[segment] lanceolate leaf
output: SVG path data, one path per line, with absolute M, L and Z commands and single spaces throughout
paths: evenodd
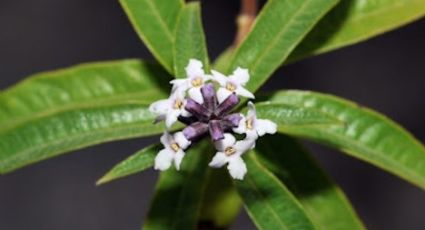
M 296 105 L 296 106 L 290 104 L 276 103 L 257 103 L 256 107 L 257 113 L 258 118 L 263 119 L 267 119 L 271 120 L 277 124 L 280 131 L 290 134 L 295 134 L 307 132 L 310 132 L 310 129 L 316 127 L 321 128 L 325 128 L 332 125 L 341 126 L 345 125 L 338 118 L 327 114 L 315 109 L 307 108 Z
M 197 144 L 187 151 L 186 155 L 183 160 L 180 171 L 176 171 L 175 168 L 162 172 L 158 181 L 154 197 L 144 225 L 142 229 L 149 230 L 195 230 L 199 215 L 204 191 L 208 176 L 208 161 L 212 154 L 212 148 L 206 142 Z
M 161 144 L 157 144 L 145 148 L 137 152 L 115 166 L 106 174 L 102 178 L 97 181 L 97 185 L 103 184 L 117 179 L 131 175 L 142 171 L 153 166 L 155 157 L 159 151 L 163 148 Z
M 318 229 L 329 230 L 335 230 L 346 229 L 344 230 L 364 229 L 364 228 L 340 188 L 330 181 L 326 175 L 297 141 L 287 136 L 277 134 L 261 138 L 257 143 L 256 148 L 259 158 L 262 163 L 282 181 L 301 203 Z
M 345 123 L 345 126 L 332 126 L 325 128 L 316 128 L 301 135 L 302 136 L 337 148 L 350 155 L 371 163 L 377 166 L 403 178 L 425 189 L 425 150 L 424 146 L 402 127 L 386 117 L 375 112 L 348 101 L 329 95 L 305 91 L 281 91 L 269 98 L 274 102 L 294 105 L 319 110 L 331 116 L 337 117 Z
M 248 168 L 248 172 L 245 176 L 244 180 L 240 181 L 235 181 L 236 186 L 248 212 L 255 224 L 260 230 L 291 229 L 302 229 L 306 230 L 315 228 L 307 214 L 301 205 L 286 187 L 269 171 L 260 163 L 256 157 L 254 152 L 249 152 L 244 158 Z
M 291 52 L 319 20 L 324 15 L 339 1 L 337 0 L 305 0 L 301 1 L 287 0 L 269 0 L 260 13 L 251 31 L 235 52 L 232 60 L 227 72 L 233 71 L 238 66 L 250 69 L 251 78 L 247 86 L 249 90 L 256 91 L 286 59 Z
M 87 64 L 62 70 L 43 73 L 33 76 L 11 88 L 0 93 L 0 173 L 5 173 L 18 168 L 65 152 L 108 141 L 141 136 L 156 134 L 161 132 L 163 126 L 151 124 L 155 116 L 148 111 L 149 104 L 153 101 L 167 96 L 160 87 L 169 81 L 169 75 L 162 71 L 158 65 L 150 64 L 135 60 L 121 61 Z
M 385 0 L 375 1 L 353 0 L 351 1 L 342 1 L 325 17 L 317 25 L 294 51 L 290 56 L 289 61 L 293 61 L 305 57 L 325 52 L 356 43 L 396 28 L 422 17 L 425 15 L 425 0 Z
M 159 62 L 171 73 L 173 73 L 173 51 L 174 33 L 177 21 L 180 11 L 184 4 L 182 0 L 120 0 L 120 2 L 137 33 Z
M 201 20 L 201 15 L 199 2 L 195 2 L 186 4 L 181 12 L 178 20 L 176 32 L 175 36 L 174 57 L 174 65 L 175 75 L 178 77 L 186 77 L 185 68 L 189 61 L 189 59 L 194 58 L 200 60 L 205 66 L 208 70 L 209 63 L 206 42 Z

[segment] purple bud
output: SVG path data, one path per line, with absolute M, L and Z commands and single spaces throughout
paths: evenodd
M 209 128 L 207 124 L 200 122 L 196 122 L 192 124 L 183 129 L 183 134 L 188 140 L 192 141 L 196 140 L 206 133 L 207 132 Z
M 201 88 L 201 93 L 203 97 L 204 101 L 204 107 L 210 111 L 212 113 L 215 109 L 217 105 L 217 99 L 215 90 L 213 85 L 214 84 L 208 83 Z
M 222 128 L 219 120 L 213 120 L 209 122 L 209 130 L 211 137 L 213 141 L 217 141 L 223 139 L 224 139 L 224 133 L 223 128 Z
M 192 99 L 187 99 L 187 104 L 186 102 L 185 110 L 186 110 L 195 116 L 200 120 L 208 120 L 209 116 L 209 113 L 206 108 Z
M 227 125 L 233 127 L 238 127 L 240 120 L 242 120 L 242 116 L 238 113 L 234 113 L 229 115 L 228 115 L 224 117 L 222 121 Z
M 237 94 L 233 93 L 227 97 L 217 108 L 215 111 L 215 115 L 218 117 L 224 116 L 225 115 L 229 112 L 239 103 L 239 98 L 235 95 Z

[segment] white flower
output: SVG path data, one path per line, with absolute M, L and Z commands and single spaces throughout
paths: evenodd
M 259 137 L 257 136 L 262 136 L 266 134 L 266 133 L 271 134 L 272 134 L 276 133 L 277 129 L 277 124 L 269 120 L 263 119 L 257 119 L 256 110 L 254 105 L 252 102 L 248 102 L 248 109 L 247 116 L 242 118 L 239 123 L 238 127 L 237 127 L 232 130 L 236 133 L 242 134 L 246 134 L 247 138 L 252 139 L 256 139 Z
M 173 91 L 178 90 L 186 91 L 187 89 L 190 97 L 197 102 L 201 104 L 203 103 L 203 98 L 200 90 L 206 81 L 210 80 L 211 77 L 205 73 L 203 69 L 203 65 L 201 61 L 194 59 L 190 59 L 188 66 L 185 68 L 186 72 L 187 78 L 183 79 L 176 79 L 171 81 L 170 83 L 173 84 Z
M 249 98 L 255 98 L 251 92 L 244 88 L 245 84 L 249 81 L 249 74 L 247 69 L 243 69 L 238 67 L 233 73 L 233 74 L 228 77 L 216 71 L 212 70 L 213 79 L 219 83 L 221 87 L 218 89 L 217 96 L 219 103 L 220 103 L 230 95 L 230 94 L 235 93 L 238 95 Z
M 221 167 L 227 163 L 229 163 L 227 167 L 231 176 L 235 179 L 242 180 L 247 171 L 246 165 L 241 157 L 242 154 L 252 148 L 253 142 L 252 140 L 247 140 L 237 141 L 233 135 L 226 133 L 224 135 L 224 139 L 220 140 L 215 143 L 216 148 L 218 151 L 215 155 L 212 160 L 208 165 L 215 168 Z
M 157 155 L 155 159 L 155 163 L 154 168 L 161 171 L 166 170 L 170 167 L 172 162 L 174 161 L 174 164 L 177 170 L 179 170 L 181 162 L 185 154 L 184 150 L 192 143 L 185 138 L 182 132 L 178 132 L 173 135 L 167 132 L 166 132 L 161 136 L 160 140 L 164 147 Z
M 180 115 L 185 116 L 191 115 L 184 109 L 186 102 L 184 95 L 184 91 L 176 90 L 171 94 L 169 98 L 157 101 L 151 104 L 149 108 L 150 111 L 159 115 L 157 120 L 162 121 L 160 120 L 165 120 L 166 126 L 168 128 L 172 126 L 177 120 Z

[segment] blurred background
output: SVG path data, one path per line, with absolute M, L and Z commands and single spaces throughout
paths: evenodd
M 57 230 L 94 230 L 139 229 L 147 210 L 157 175 L 153 169 L 97 188 L 94 182 L 114 165 L 139 149 L 157 140 L 156 137 L 142 140 L 138 139 L 105 144 L 78 151 L 36 164 L 0 177 L 0 230 Z M 0 4 L 0 89 L 5 89 L 34 73 L 91 61 L 130 58 L 152 59 L 151 55 L 137 37 L 116 0 L 40 0 L 36 1 L 20 0 L 2 0 Z M 363 43 L 280 68 L 262 90 L 272 90 L 285 88 L 314 90 L 333 94 L 350 99 L 381 112 L 403 125 L 421 141 L 425 143 L 425 19 Z M 425 229 L 425 192 L 372 166 L 325 147 L 307 142 L 308 147 L 326 170 L 344 190 L 369 229 Z M 213 0 L 203 0 L 203 16 L 211 58 L 215 57 L 233 41 L 235 27 L 234 19 L 239 7 L 239 1 Z M 242 213 L 232 229 L 255 229 L 246 214 Z

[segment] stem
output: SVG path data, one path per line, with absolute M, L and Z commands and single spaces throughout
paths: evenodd
M 236 47 L 240 45 L 240 44 L 249 32 L 255 20 L 257 12 L 258 5 L 257 4 L 257 0 L 241 0 L 241 9 L 239 14 L 237 18 L 237 26 L 238 30 L 235 38 L 233 46 Z

